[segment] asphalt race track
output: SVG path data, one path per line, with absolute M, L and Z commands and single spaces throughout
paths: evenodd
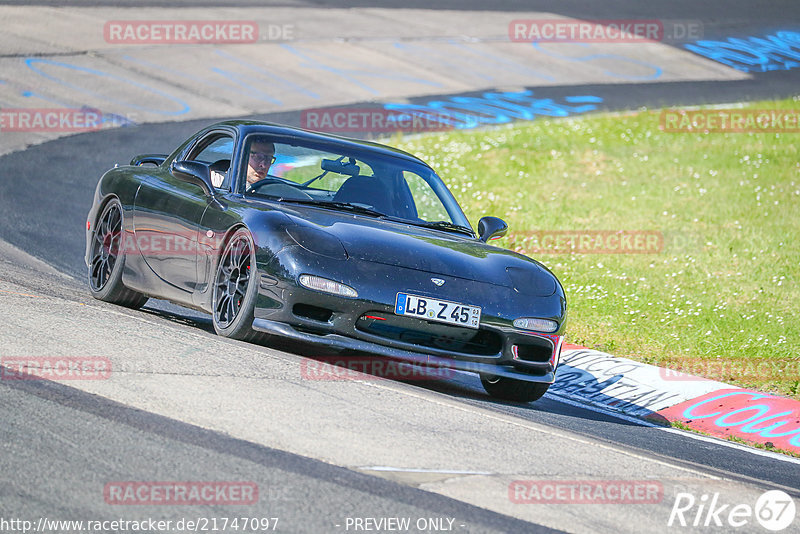
M 639 71 L 609 76 L 611 66 L 583 70 L 549 53 L 546 83 L 519 69 L 515 84 L 498 83 L 499 73 L 464 79 L 463 84 L 422 83 L 436 68 L 409 58 L 409 74 L 397 87 L 343 79 L 318 93 L 310 104 L 288 93 L 268 96 L 242 91 L 252 104 L 238 103 L 140 67 L 136 84 L 174 84 L 173 101 L 186 101 L 190 112 L 172 117 L 145 110 L 123 127 L 73 135 L 25 136 L 0 133 L 0 356 L 95 356 L 113 360 L 114 372 L 110 380 L 62 381 L 0 381 L 0 532 L 21 532 L 2 520 L 129 520 L 200 521 L 233 517 L 278 518 L 276 532 L 399 531 L 388 518 L 410 518 L 408 531 L 507 532 L 765 532 L 754 518 L 740 528 L 714 527 L 696 506 L 686 513 L 688 526 L 668 525 L 678 495 L 690 493 L 700 501 L 753 506 L 764 491 L 779 489 L 800 500 L 800 460 L 596 411 L 554 394 L 528 405 L 491 401 L 473 375 L 416 383 L 392 380 L 310 381 L 300 371 L 318 352 L 302 346 L 261 347 L 214 336 L 209 317 L 153 299 L 139 312 L 92 300 L 85 288 L 84 230 L 94 188 L 101 173 L 137 154 L 167 152 L 213 119 L 243 116 L 300 125 L 301 109 L 395 101 L 415 104 L 494 91 L 527 91 L 557 101 L 571 95 L 593 95 L 599 110 L 731 102 L 796 95 L 800 84 L 800 69 L 745 73 L 661 44 L 656 51 L 663 79 L 636 80 Z M 563 2 L 440 2 L 431 19 L 458 21 L 458 27 L 440 28 L 447 38 L 478 34 L 491 47 L 499 34 L 486 20 L 507 21 L 526 11 L 586 19 L 674 19 L 703 21 L 705 39 L 767 35 L 782 29 L 800 29 L 800 5 L 790 0 L 756 5 L 748 1 L 661 2 L 574 0 Z M 64 13 L 79 20 L 117 18 L 162 19 L 161 8 L 197 10 L 224 8 L 227 19 L 246 18 L 247 9 L 314 12 L 320 46 L 349 47 L 347 39 L 326 39 L 323 28 L 348 32 L 347 21 L 382 20 L 381 37 L 407 45 L 407 27 L 396 20 L 418 20 L 416 13 L 392 13 L 392 2 L 134 1 L 75 0 Z M 46 11 L 62 2 L 0 2 L 9 12 L 9 36 L 31 35 L 29 41 L 0 36 L 0 108 L 23 107 L 23 89 L 43 101 L 79 106 L 73 80 L 63 83 L 64 98 L 16 74 L 23 59 L 69 62 L 84 70 L 93 61 L 121 61 L 113 50 L 79 51 L 80 35 L 43 37 L 56 19 L 24 22 L 26 9 Z M 117 505 L 103 490 L 123 481 L 245 481 L 258 487 L 257 502 L 233 505 Z M 509 486 L 516 480 L 647 481 L 660 487 L 658 499 L 644 504 L 535 504 L 515 502 Z M 275 71 L 293 73 L 305 61 L 279 59 Z M 41 532 L 89 532 L 88 528 L 42 527 Z M 404 10 L 432 9 L 429 2 L 411 1 Z M 430 50 L 443 44 L 431 25 Z M 638 54 L 628 63 L 640 66 L 649 60 Z M 133 90 L 123 101 L 141 103 Z M 97 531 L 131 532 L 120 526 Z M 799 519 L 786 532 L 800 532 Z M 681 75 L 682 60 L 691 74 Z

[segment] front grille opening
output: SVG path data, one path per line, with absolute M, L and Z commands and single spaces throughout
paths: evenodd
M 432 323 L 376 312 L 367 312 L 357 321 L 356 326 L 360 331 L 387 339 L 415 345 L 426 348 L 431 348 L 482 356 L 494 356 L 501 352 L 503 346 L 501 337 L 493 331 L 480 329 L 478 330 L 436 323 Z
M 515 360 L 527 361 L 541 363 L 545 363 L 549 361 L 552 355 L 553 348 L 549 345 L 525 344 L 519 344 L 514 347 Z
M 292 312 L 295 316 L 319 322 L 329 322 L 333 314 L 333 310 L 307 304 L 298 303 L 293 306 Z

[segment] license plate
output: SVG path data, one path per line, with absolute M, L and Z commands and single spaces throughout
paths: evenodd
M 399 315 L 416 317 L 475 329 L 479 328 L 481 311 L 480 307 L 435 299 L 428 297 L 423 297 L 401 293 L 397 293 L 395 314 Z

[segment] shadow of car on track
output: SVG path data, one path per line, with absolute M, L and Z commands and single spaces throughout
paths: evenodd
M 640 426 L 635 421 L 617 418 L 610 414 L 573 406 L 559 400 L 556 395 L 569 398 L 569 394 L 557 386 L 552 393 L 534 403 L 527 403 L 495 399 L 485 393 L 477 375 L 448 368 L 436 368 L 414 365 L 408 362 L 349 350 L 340 351 L 275 337 L 267 339 L 258 344 L 250 343 L 242 344 L 258 350 L 262 347 L 298 355 L 304 358 L 299 365 L 300 379 L 312 381 L 333 382 L 351 381 L 356 382 L 383 381 L 403 383 L 480 406 L 494 408 L 519 415 L 532 414 L 546 414 L 559 418 L 566 418 L 609 423 L 626 426 Z M 210 317 L 204 314 L 163 301 L 152 299 L 140 311 L 154 317 L 158 317 L 172 323 L 199 329 L 214 335 Z M 570 378 L 570 384 L 579 382 L 583 390 L 595 389 L 599 391 L 603 386 L 593 375 L 583 372 L 577 382 Z M 564 375 L 576 372 L 575 368 L 562 364 L 557 375 Z M 613 382 L 622 377 L 612 377 Z

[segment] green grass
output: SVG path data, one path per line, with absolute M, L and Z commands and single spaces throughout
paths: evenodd
M 526 231 L 574 230 L 657 231 L 664 235 L 664 250 L 650 254 L 533 254 L 556 274 L 564 285 L 569 304 L 568 341 L 649 363 L 673 367 L 689 366 L 689 371 L 738 385 L 800 399 L 800 287 L 800 133 L 664 133 L 659 128 L 659 111 L 646 111 L 623 114 L 602 114 L 516 124 L 505 127 L 394 139 L 392 143 L 427 160 L 446 181 L 475 227 L 480 216 L 497 215 L 510 224 L 510 236 L 492 243 L 524 251 Z M 800 98 L 754 103 L 745 107 L 764 109 L 800 107 Z

